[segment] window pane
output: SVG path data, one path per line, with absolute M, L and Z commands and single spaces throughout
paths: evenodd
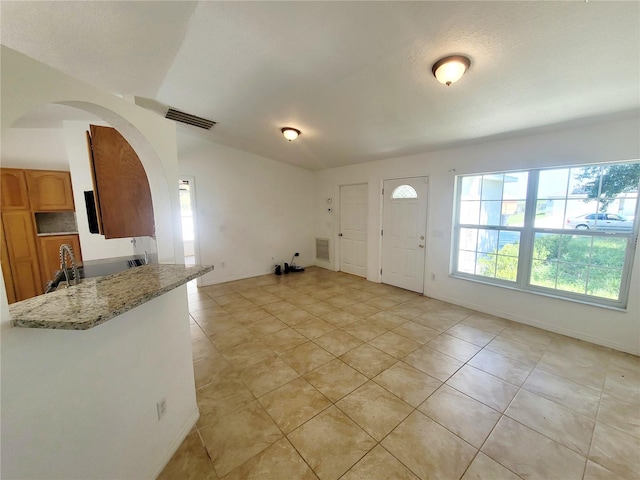
M 561 229 L 565 227 L 565 215 L 566 201 L 563 199 L 538 199 L 536 205 L 535 228 L 556 228 Z
M 493 254 L 488 254 L 478 253 L 477 255 L 476 274 L 488 277 L 495 278 L 496 262 L 497 256 Z
M 594 296 L 612 299 L 618 299 L 621 285 L 622 275 L 622 269 L 613 269 L 592 267 L 589 271 L 589 279 L 587 289 L 587 294 Z
M 525 200 L 527 196 L 528 179 L 529 175 L 528 172 L 519 172 L 517 173 L 509 173 L 504 175 L 504 181 L 503 200 Z
M 503 201 L 502 206 L 502 210 L 501 225 L 506 226 L 520 227 L 524 226 L 524 219 L 525 201 Z
M 461 250 L 467 250 L 474 251 L 476 250 L 478 235 L 478 229 L 461 228 L 460 231 L 459 245 Z
M 473 274 L 475 273 L 475 266 L 476 252 L 460 251 L 458 255 L 458 261 L 457 268 L 459 272 Z
M 594 237 L 593 241 L 591 257 L 591 264 L 594 265 L 604 267 L 613 267 L 621 269 L 624 265 L 625 258 L 628 239 L 624 238 L 598 237 Z
M 558 257 L 560 240 L 561 236 L 558 234 L 550 234 L 536 233 L 534 240 L 533 258 L 541 260 L 557 260 Z
M 586 286 L 588 273 L 589 269 L 587 265 L 564 263 L 560 263 L 558 266 L 558 273 L 556 289 L 566 291 L 584 294 L 586 293 Z
M 569 169 L 557 169 L 553 170 L 542 170 L 539 175 L 537 199 L 550 198 L 565 198 L 567 195 Z
M 534 260 L 532 264 L 531 277 L 530 282 L 532 285 L 541 286 L 549 288 L 555 288 L 556 284 L 557 266 L 557 262 L 552 262 L 541 260 Z
M 479 224 L 480 210 L 480 201 L 462 201 L 460 204 L 460 224 L 470 224 L 475 225 Z
M 504 174 L 496 174 L 494 175 L 487 175 L 483 176 L 482 185 L 482 200 L 502 200 L 502 195 L 504 178 Z
M 518 262 L 518 258 L 509 256 L 498 255 L 497 259 L 496 278 L 512 281 L 516 281 L 517 277 Z
M 560 246 L 559 258 L 561 262 L 576 263 L 589 264 L 591 257 L 592 236 L 582 236 L 562 235 Z
M 481 201 L 480 222 L 481 225 L 488 225 L 497 226 L 501 224 L 501 201 Z
M 496 253 L 498 246 L 498 240 L 499 232 L 494 230 L 479 230 L 478 235 L 478 242 L 477 251 L 485 253 Z
M 461 185 L 460 199 L 464 200 L 478 200 L 480 199 L 482 176 L 468 176 L 462 178 Z

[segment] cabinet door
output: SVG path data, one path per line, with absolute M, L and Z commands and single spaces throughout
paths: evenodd
M 26 178 L 33 211 L 74 211 L 74 205 L 70 174 L 69 172 L 59 171 L 26 170 Z
M 106 239 L 155 235 L 154 218 L 151 194 L 145 170 L 137 154 L 120 133 L 115 128 L 90 125 L 91 155 L 92 168 L 94 176 L 94 184 L 102 225 L 102 232 Z
M 2 211 L 19 210 L 28 210 L 30 207 L 27 186 L 24 171 L 19 169 L 6 169 L 4 168 L 0 170 L 1 184 L 1 207 Z
M 11 270 L 6 240 L 4 233 L 4 228 L 0 219 L 0 236 L 1 258 L 0 262 L 2 270 L 8 302 L 9 303 L 14 303 L 16 299 L 15 291 L 13 282 L 13 278 Z
M 2 212 L 2 220 L 11 270 L 13 278 L 16 300 L 20 301 L 43 293 L 43 288 L 39 265 L 38 253 L 35 240 L 35 231 L 31 212 L 27 211 Z
M 43 284 L 53 279 L 55 272 L 60 269 L 60 261 L 59 252 L 61 244 L 67 244 L 71 246 L 76 260 L 76 264 L 80 265 L 82 261 L 79 238 L 79 235 L 57 235 L 53 236 L 39 237 L 41 256 L 41 265 Z M 68 261 L 66 266 L 71 267 L 71 265 Z

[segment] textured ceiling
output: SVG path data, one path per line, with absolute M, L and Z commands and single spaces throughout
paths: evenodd
M 221 123 L 210 132 L 195 133 L 212 141 L 310 169 L 318 169 L 404 155 L 503 136 L 558 123 L 578 122 L 640 108 L 640 2 L 588 1 L 563 2 L 15 2 L 1 1 L 1 43 L 116 94 L 141 96 Z M 471 58 L 472 66 L 459 83 L 447 88 L 434 81 L 430 66 L 441 56 L 461 52 Z M 285 142 L 278 130 L 283 126 L 293 126 L 304 132 L 296 142 Z

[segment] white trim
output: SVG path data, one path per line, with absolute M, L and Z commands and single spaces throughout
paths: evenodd
M 152 475 L 151 475 L 146 478 L 157 478 L 167 465 L 175 453 L 194 427 L 200 416 L 199 408 L 195 406 L 194 410 L 192 410 L 183 426 L 177 434 L 167 450 L 159 467 L 156 468 Z

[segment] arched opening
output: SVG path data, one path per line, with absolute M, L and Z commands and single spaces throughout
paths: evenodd
M 154 261 L 159 258 L 175 262 L 175 245 L 171 242 L 177 222 L 168 219 L 167 210 L 171 210 L 171 193 L 161 160 L 149 141 L 140 131 L 121 115 L 103 106 L 83 101 L 65 101 L 42 105 L 31 109 L 2 131 L 2 167 L 34 171 L 66 171 L 70 173 L 75 212 L 37 212 L 31 209 L 34 237 L 31 246 L 37 271 L 29 273 L 34 282 L 40 282 L 35 291 L 40 293 L 46 291 L 46 282 L 51 279 L 52 262 L 57 262 L 55 251 L 58 247 L 55 242 L 73 244 L 79 257 L 85 262 L 106 263 L 111 259 L 144 258 Z M 152 236 L 112 239 L 108 240 L 100 235 L 91 234 L 83 193 L 94 189 L 85 134 L 91 124 L 113 127 L 121 134 L 136 152 L 147 176 L 155 212 L 156 233 Z M 11 302 L 11 286 L 8 280 L 13 274 L 3 261 L 5 285 Z M 158 248 L 159 243 L 164 247 L 161 255 Z M 47 228 L 42 229 L 40 223 L 47 223 Z M 107 273 L 114 273 L 103 269 Z

